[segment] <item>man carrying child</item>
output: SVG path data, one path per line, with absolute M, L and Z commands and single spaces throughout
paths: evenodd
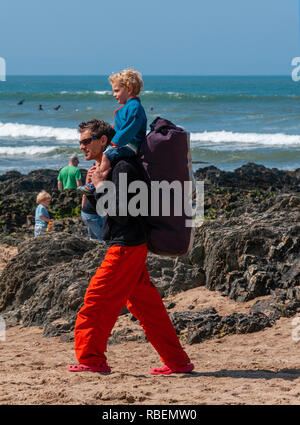
M 145 223 L 142 216 L 131 216 L 127 209 L 127 215 L 120 215 L 120 200 L 118 196 L 121 179 L 126 174 L 127 189 L 131 182 L 144 180 L 145 176 L 141 165 L 136 156 L 139 146 L 145 136 L 146 122 L 139 100 L 135 97 L 132 80 L 117 77 L 113 82 L 113 90 L 117 101 L 123 105 L 115 114 L 115 131 L 105 122 L 95 120 L 79 124 L 80 140 L 80 148 L 84 153 L 87 160 L 94 159 L 102 167 L 95 167 L 91 177 L 93 185 L 82 192 L 92 195 L 97 199 L 102 196 L 101 187 L 106 179 L 115 185 L 116 201 L 116 209 L 114 214 L 104 216 L 103 238 L 108 247 L 104 260 L 92 278 L 84 298 L 84 304 L 78 313 L 75 328 L 75 352 L 79 364 L 70 365 L 68 371 L 73 372 L 82 372 L 86 371 L 104 373 L 110 373 L 111 369 L 107 362 L 105 353 L 109 336 L 120 313 L 125 305 L 138 320 L 145 333 L 148 340 L 159 354 L 164 366 L 152 369 L 150 373 L 156 375 L 165 375 L 190 372 L 195 368 L 181 345 L 158 291 L 150 279 L 146 264 L 147 254 L 147 235 Z M 127 204 L 135 194 L 128 192 Z

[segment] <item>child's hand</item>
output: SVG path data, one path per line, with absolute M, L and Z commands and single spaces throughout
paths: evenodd
M 86 184 L 91 182 L 92 180 L 92 176 L 93 174 L 96 169 L 96 165 L 93 166 L 88 170 L 86 178 Z

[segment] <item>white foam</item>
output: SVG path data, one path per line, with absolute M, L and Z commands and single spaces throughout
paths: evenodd
M 289 145 L 300 145 L 300 135 L 289 135 L 282 133 L 274 133 L 276 134 L 268 133 L 243 133 L 223 131 L 212 132 L 206 131 L 201 133 L 191 133 L 191 143 L 192 147 L 201 147 L 201 142 L 222 143 L 238 143 L 242 145 L 245 144 L 272 146 L 276 145 L 280 146 Z
M 100 95 L 108 95 L 112 94 L 112 91 L 104 90 L 105 91 L 100 91 L 94 90 L 96 91 L 74 91 L 76 92 L 68 91 L 60 91 L 60 94 L 72 94 L 70 95 L 78 94 L 76 95 L 85 94 L 90 94 L 92 93 Z
M 54 139 L 64 141 L 72 141 L 80 139 L 78 133 L 76 129 L 66 128 L 58 128 L 47 126 L 31 125 L 27 124 L 9 123 L 0 123 L 0 138 L 3 137 L 17 139 L 21 138 L 42 139 Z
M 111 95 L 112 93 L 112 91 L 94 91 L 95 94 L 102 95 Z
M 89 91 L 74 91 L 76 92 L 70 91 L 61 91 L 60 94 L 87 94 L 92 92 Z
M 10 156 L 19 156 L 17 155 L 26 156 L 32 156 L 40 154 L 48 153 L 56 150 L 56 147 L 49 147 L 29 145 L 30 146 L 18 147 L 0 147 L 0 155 L 1 157 Z

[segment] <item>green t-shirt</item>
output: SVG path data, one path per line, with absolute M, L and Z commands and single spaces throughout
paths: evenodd
M 77 187 L 76 180 L 81 180 L 81 173 L 78 167 L 72 166 L 66 166 L 60 170 L 57 180 L 58 180 L 62 181 L 63 189 L 72 189 L 70 188 L 76 189 Z

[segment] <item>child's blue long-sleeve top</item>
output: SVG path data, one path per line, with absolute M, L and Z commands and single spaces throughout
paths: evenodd
M 146 135 L 147 121 L 146 114 L 139 98 L 137 97 L 132 97 L 127 100 L 126 104 L 115 111 L 115 119 L 114 128 L 116 132 L 111 142 L 112 145 L 119 148 L 126 146 L 133 150 L 136 154 L 140 146 Z

